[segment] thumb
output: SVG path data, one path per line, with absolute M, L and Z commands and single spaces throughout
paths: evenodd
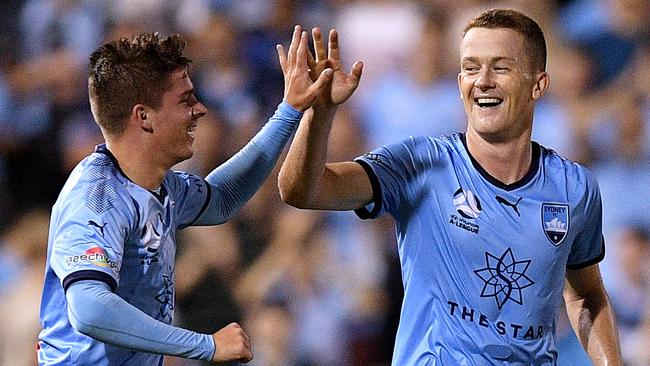
M 364 64 L 360 61 L 356 61 L 352 67 L 350 74 L 355 78 L 357 83 L 358 83 L 361 77 L 363 69 Z
M 318 78 L 314 83 L 313 88 L 320 91 L 324 89 L 327 84 L 329 83 L 332 78 L 333 74 L 333 70 L 330 68 L 325 68 L 321 73 Z

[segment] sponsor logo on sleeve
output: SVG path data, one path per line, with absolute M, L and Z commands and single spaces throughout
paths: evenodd
M 65 258 L 66 266 L 73 268 L 79 266 L 92 266 L 104 268 L 109 268 L 116 273 L 118 272 L 118 266 L 117 262 L 111 259 L 103 248 L 98 246 L 87 249 L 83 254 L 69 256 Z

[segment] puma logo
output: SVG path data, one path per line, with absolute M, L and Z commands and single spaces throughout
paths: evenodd
M 500 196 L 495 196 L 496 199 L 500 204 L 511 207 L 520 218 L 520 213 L 517 206 L 522 199 L 524 197 L 520 197 L 514 204 L 512 203 L 511 203 L 504 198 Z
M 93 220 L 89 220 L 88 223 L 88 225 L 97 227 L 99 230 L 102 237 L 104 237 L 104 228 L 107 224 L 108 223 L 104 223 L 104 225 L 100 225 L 94 221 Z

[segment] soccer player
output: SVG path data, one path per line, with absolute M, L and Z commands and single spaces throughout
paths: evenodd
M 192 174 L 170 171 L 171 166 L 192 156 L 195 128 L 207 109 L 196 97 L 188 71 L 190 60 L 183 56 L 184 41 L 177 35 L 162 39 L 150 33 L 105 44 L 91 55 L 89 71 L 89 97 L 92 111 L 106 141 L 75 168 L 61 192 L 52 213 L 40 317 L 43 329 L 39 336 L 38 357 L 39 365 L 162 365 L 164 354 L 216 362 L 227 361 L 250 361 L 253 357 L 249 337 L 235 322 L 209 336 L 172 326 L 174 307 L 174 263 L 176 248 L 175 231 L 191 225 L 212 225 L 226 222 L 253 195 L 267 177 L 302 115 L 324 89 L 332 74 L 332 69 L 324 70 L 314 83 L 307 69 L 307 34 L 297 25 L 287 54 L 281 45 L 277 49 L 285 79 L 284 101 L 261 131 L 235 156 L 203 178 Z M 214 250 L 220 250 L 216 241 Z
M 356 63 L 348 75 L 341 68 L 337 33 L 331 30 L 327 56 L 319 30 L 313 31 L 316 56 L 310 68 L 331 66 L 335 71 L 330 88 L 304 117 L 279 175 L 279 187 L 284 200 L 297 208 L 355 210 L 362 219 L 374 218 L 387 211 L 395 220 L 405 293 L 392 361 L 393 365 L 490 365 L 495 364 L 556 365 L 555 321 L 563 294 L 570 320 L 584 348 L 596 364 L 621 365 L 621 355 L 613 314 L 597 268 L 605 253 L 601 228 L 601 202 L 596 182 L 587 169 L 564 159 L 551 150 L 531 141 L 534 106 L 549 87 L 549 75 L 545 72 L 546 48 L 542 31 L 531 18 L 512 10 L 489 10 L 472 19 L 465 27 L 460 46 L 461 56 L 458 83 L 467 118 L 467 131 L 442 138 L 413 137 L 393 145 L 381 147 L 351 162 L 327 163 L 325 154 L 332 117 L 337 105 L 345 101 L 357 87 L 362 67 Z

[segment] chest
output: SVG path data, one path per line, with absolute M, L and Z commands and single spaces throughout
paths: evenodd
M 414 239 L 419 243 L 416 248 L 418 259 L 428 261 L 444 260 L 458 263 L 471 269 L 508 267 L 513 270 L 515 265 L 530 266 L 540 273 L 551 268 L 564 268 L 581 226 L 577 208 L 560 192 L 540 190 L 519 190 L 511 192 L 455 180 L 454 184 L 424 187 L 430 192 L 419 196 L 423 198 L 416 212 L 399 225 L 403 230 L 398 230 L 405 241 L 402 249 L 407 256 L 410 250 L 405 243 Z
M 176 249 L 176 218 L 174 213 L 175 203 L 169 196 L 159 197 L 150 194 L 143 197 L 138 197 L 136 224 L 129 237 L 129 241 L 125 247 L 124 261 L 129 265 L 123 267 L 133 275 L 142 277 L 157 276 L 161 274 L 168 275 L 173 271 Z

